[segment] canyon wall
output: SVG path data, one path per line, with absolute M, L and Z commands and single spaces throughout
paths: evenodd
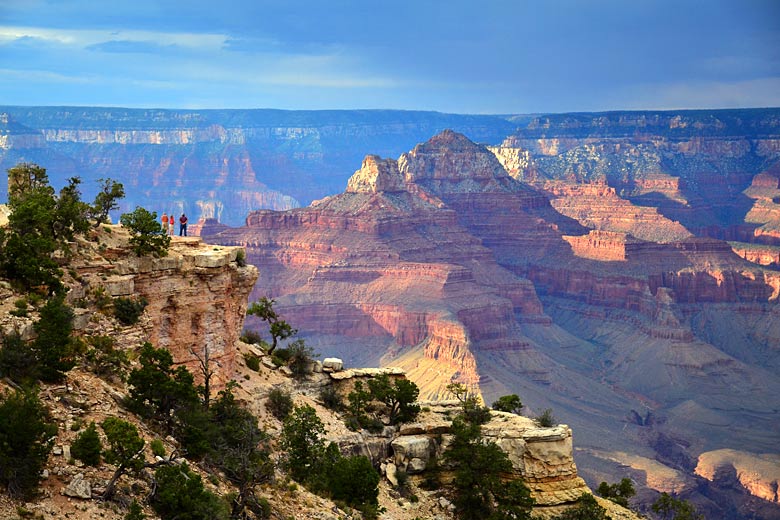
M 427 112 L 380 110 L 328 111 L 237 110 L 165 110 L 75 107 L 28 107 L 0 106 L 0 166 L 4 170 L 21 161 L 35 162 L 47 168 L 53 185 L 61 187 L 69 176 L 80 175 L 84 181 L 83 189 L 90 197 L 96 192 L 98 178 L 112 178 L 123 183 L 128 194 L 120 210 L 127 211 L 140 204 L 158 212 L 187 213 L 193 223 L 200 218 L 215 218 L 226 224 L 240 225 L 249 211 L 264 208 L 285 210 L 340 191 L 354 165 L 369 149 L 384 155 L 396 155 L 444 128 L 455 128 L 481 141 L 500 142 L 515 126 L 501 117 L 456 115 Z M 5 179 L 0 180 L 0 203 L 5 201 Z
M 239 266 L 235 259 L 239 248 L 207 245 L 197 237 L 175 237 L 166 256 L 159 258 L 137 256 L 128 249 L 126 231 L 120 226 L 106 226 L 100 240 L 104 247 L 98 248 L 98 243 L 81 240 L 74 245 L 75 255 L 69 266 L 70 275 L 75 278 L 67 297 L 70 304 L 78 308 L 80 301 L 93 299 L 100 294 L 111 297 L 143 298 L 147 304 L 141 318 L 139 329 L 133 328 L 125 334 L 126 348 L 134 347 L 144 341 L 150 341 L 156 348 L 164 347 L 172 353 L 175 362 L 183 364 L 201 381 L 202 373 L 199 361 L 208 357 L 213 374 L 212 389 L 218 389 L 233 377 L 236 360 L 236 343 L 242 330 L 249 295 L 257 279 L 257 269 L 252 265 Z M 80 322 L 85 328 L 103 327 L 102 321 L 82 316 Z
M 553 179 L 529 183 L 516 180 L 492 151 L 453 131 L 444 131 L 394 160 L 367 155 L 343 192 L 304 207 L 281 212 L 265 210 L 250 213 L 243 228 L 215 229 L 207 240 L 246 247 L 249 260 L 261 270 L 254 296 L 269 295 L 312 346 L 343 357 L 349 365 L 383 364 L 402 367 L 419 386 L 423 398 L 445 398 L 451 381 L 463 382 L 490 402 L 499 395 L 517 392 L 532 411 L 550 407 L 576 429 L 585 462 L 580 472 L 596 486 L 608 467 L 613 481 L 622 478 L 611 460 L 627 460 L 621 453 L 660 463 L 638 465 L 645 474 L 631 473 L 640 485 L 656 489 L 665 471 L 679 471 L 688 477 L 680 491 L 696 494 L 694 464 L 689 464 L 702 452 L 728 448 L 771 453 L 780 385 L 769 369 L 778 364 L 780 273 L 751 262 L 734 252 L 734 245 L 697 234 L 659 209 L 638 205 L 603 180 L 591 183 Z M 726 334 L 708 332 L 715 322 L 736 325 Z M 670 189 L 680 185 L 656 176 L 655 185 Z M 741 423 L 740 439 L 732 437 L 729 425 Z M 710 504 L 707 512 L 718 515 L 724 510 Z M 750 415 L 763 418 L 751 424 Z

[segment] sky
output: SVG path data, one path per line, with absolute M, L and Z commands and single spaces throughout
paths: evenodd
M 642 109 L 719 108 L 780 106 L 780 0 L 474 0 L 186 0 L 0 0 L 0 105 L 68 105 L 170 108 L 395 109 L 494 114 Z

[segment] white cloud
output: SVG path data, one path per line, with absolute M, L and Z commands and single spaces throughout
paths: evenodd
M 194 49 L 219 51 L 228 39 L 228 35 L 212 33 L 167 32 L 139 30 L 61 29 L 15 26 L 0 26 L 0 41 L 5 43 L 24 38 L 34 38 L 63 45 L 83 47 L 102 44 L 106 42 L 116 41 L 153 42 L 161 46 L 172 45 Z

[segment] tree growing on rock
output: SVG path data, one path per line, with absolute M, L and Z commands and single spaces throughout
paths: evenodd
M 157 514 L 164 520 L 186 519 L 191 520 L 225 520 L 229 518 L 227 505 L 216 495 L 204 488 L 201 477 L 190 469 L 188 464 L 163 466 L 155 470 L 154 479 L 156 484 L 154 493 L 150 499 L 151 504 Z
M 102 445 L 93 420 L 86 429 L 77 436 L 71 446 L 71 452 L 73 457 L 81 461 L 85 464 L 91 466 L 98 466 L 101 461 Z
M 661 520 L 703 520 L 703 515 L 699 514 L 694 506 L 686 500 L 678 498 L 663 492 L 659 498 L 652 504 L 651 509 Z
M 136 428 L 133 424 L 115 417 L 107 417 L 101 425 L 107 439 L 108 447 L 103 454 L 106 462 L 117 467 L 103 494 L 103 499 L 111 499 L 115 492 L 117 482 L 123 475 L 140 471 L 145 465 L 144 453 L 145 441 L 140 437 Z
M 254 492 L 255 485 L 268 481 L 273 475 L 273 465 L 270 459 L 269 438 L 265 431 L 260 428 L 256 417 L 238 404 L 232 391 L 235 383 L 231 383 L 223 390 L 210 410 L 212 422 L 216 425 L 217 433 L 213 441 L 214 452 L 210 457 L 226 476 L 238 489 L 238 493 L 232 504 L 231 518 L 242 518 L 246 508 L 256 512 L 262 508 Z
M 284 423 L 281 440 L 281 446 L 287 453 L 287 459 L 286 464 L 292 478 L 300 482 L 304 482 L 314 476 L 325 453 L 326 447 L 322 437 L 326 432 L 323 424 L 312 407 L 308 405 L 295 407 Z
M 598 494 L 603 497 L 624 507 L 628 507 L 629 499 L 635 495 L 636 491 L 631 480 L 628 478 L 624 478 L 618 483 L 609 484 L 603 480 L 600 484 L 597 490 Z
M 165 425 L 169 432 L 173 431 L 177 421 L 176 415 L 180 412 L 201 406 L 199 394 L 192 375 L 184 366 L 173 368 L 173 358 L 169 350 L 156 348 L 148 342 L 142 346 L 139 360 L 142 367 L 132 370 L 128 378 L 128 383 L 131 388 L 128 403 L 130 409 L 143 417 L 154 419 Z
M 272 343 L 268 349 L 268 353 L 271 354 L 277 348 L 279 340 L 286 339 L 297 334 L 297 330 L 292 328 L 287 322 L 281 319 L 273 307 L 275 300 L 263 296 L 261 299 L 251 304 L 247 310 L 247 315 L 253 315 L 269 324 L 269 333 L 272 338 Z
M 53 438 L 58 428 L 50 420 L 48 411 L 40 401 L 37 388 L 32 387 L 8 393 L 0 394 L 0 482 L 12 498 L 30 499 L 36 492 L 44 465 L 53 445 Z
M 527 487 L 519 480 L 506 480 L 502 477 L 512 472 L 512 464 L 507 455 L 493 442 L 486 441 L 482 435 L 481 426 L 489 417 L 489 410 L 481 407 L 475 399 L 468 396 L 463 385 L 454 384 L 447 388 L 463 402 L 463 410 L 453 421 L 451 429 L 453 439 L 444 455 L 446 461 L 454 469 L 454 477 L 450 485 L 450 492 L 458 518 L 468 520 L 512 520 L 531 519 L 530 513 L 534 502 Z
M 368 384 L 372 397 L 381 402 L 387 407 L 390 423 L 394 424 L 412 421 L 420 411 L 420 407 L 415 403 L 419 395 L 419 389 L 415 383 L 406 379 L 396 379 L 392 382 L 387 374 L 383 374 L 369 380 Z
M 496 410 L 520 415 L 523 407 L 523 405 L 518 395 L 514 394 L 502 396 L 492 404 L 492 408 Z
M 554 518 L 554 520 L 611 520 L 605 509 L 599 505 L 595 498 L 590 493 L 583 493 L 578 499 L 576 505 Z
M 133 212 L 124 214 L 120 216 L 120 223 L 129 230 L 131 235 L 130 243 L 134 252 L 139 256 L 151 255 L 158 256 L 166 256 L 171 239 L 162 228 L 160 222 L 158 221 L 156 212 L 150 212 L 142 207 L 138 206 Z
M 122 183 L 115 182 L 114 180 L 101 178 L 98 181 L 101 187 L 90 208 L 90 215 L 94 220 L 95 227 L 107 222 L 110 211 L 118 209 L 119 205 L 118 201 L 125 197 L 124 187 Z
M 76 355 L 79 349 L 79 344 L 71 335 L 73 328 L 74 311 L 64 302 L 64 294 L 59 294 L 48 300 L 46 304 L 40 309 L 40 318 L 33 326 L 37 336 L 33 343 L 33 349 L 35 353 L 39 376 L 42 381 L 49 382 L 58 382 L 63 380 L 66 372 L 76 365 Z

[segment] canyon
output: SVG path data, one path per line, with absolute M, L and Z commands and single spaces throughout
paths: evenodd
M 490 402 L 501 394 L 518 393 L 529 416 L 548 408 L 574 431 L 574 454 L 580 473 L 591 486 L 629 476 L 640 486 L 640 502 L 646 505 L 661 491 L 681 493 L 711 518 L 772 518 L 778 515 L 777 476 L 772 470 L 779 427 L 780 311 L 780 109 L 621 112 L 506 116 L 473 116 L 391 111 L 292 112 L 278 111 L 181 111 L 51 107 L 0 107 L 0 161 L 5 168 L 23 159 L 46 165 L 54 182 L 76 174 L 84 176 L 86 192 L 100 176 L 120 179 L 131 194 L 122 210 L 141 204 L 159 211 L 187 211 L 194 231 L 223 246 L 242 246 L 260 273 L 251 297 L 275 297 L 279 311 L 317 351 L 340 355 L 349 366 L 399 366 L 419 385 L 423 399 L 445 398 L 449 382 L 463 382 Z
M 444 131 L 393 160 L 367 155 L 342 193 L 287 211 L 260 210 L 250 213 L 243 228 L 215 227 L 205 239 L 227 245 L 242 245 L 261 273 L 253 295 L 275 297 L 279 310 L 315 348 L 336 353 L 352 366 L 400 366 L 420 387 L 423 398 L 446 398 L 446 385 L 454 381 L 468 385 L 489 402 L 503 394 L 518 393 L 531 414 L 550 407 L 564 423 L 575 425 L 579 472 L 592 484 L 629 475 L 648 490 L 682 493 L 710 514 L 733 519 L 762 508 L 778 511 L 764 491 L 753 497 L 750 490 L 771 489 L 776 478 L 771 472 L 746 485 L 713 477 L 715 471 L 694 468 L 713 466 L 711 453 L 732 449 L 746 459 L 774 452 L 778 429 L 778 368 L 780 272 L 737 253 L 739 243 L 719 240 L 713 227 L 689 227 L 667 215 L 663 207 L 648 207 L 605 179 L 536 178 L 526 183 L 505 158 L 517 152 L 484 147 L 453 131 Z M 723 219 L 720 229 L 725 232 L 737 225 Z
M 179 110 L 82 107 L 28 107 L 0 106 L 0 166 L 4 170 L 20 162 L 33 162 L 46 166 L 53 185 L 63 185 L 70 176 L 81 176 L 86 195 L 94 195 L 98 178 L 111 178 L 124 184 L 127 194 L 120 211 L 131 211 L 137 204 L 162 212 L 187 213 L 192 223 L 201 218 L 216 218 L 227 224 L 241 225 L 249 211 L 260 208 L 289 209 L 342 190 L 344 175 L 368 150 L 387 155 L 396 154 L 446 128 L 455 128 L 485 142 L 501 141 L 515 126 L 504 118 L 393 110 L 316 111 L 252 110 Z M 0 203 L 5 202 L 5 177 L 0 182 Z

